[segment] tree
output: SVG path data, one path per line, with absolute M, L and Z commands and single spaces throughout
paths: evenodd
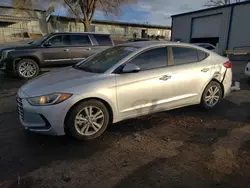
M 91 29 L 91 23 L 95 14 L 96 10 L 99 10 L 103 12 L 107 15 L 118 15 L 120 10 L 121 6 L 130 2 L 132 2 L 128 0 L 61 0 L 64 4 L 68 8 L 70 13 L 79 21 L 83 23 L 85 27 L 85 31 L 90 31 Z
M 95 14 L 96 10 L 101 10 L 104 14 L 109 15 L 118 15 L 120 10 L 121 6 L 131 2 L 135 2 L 137 0 L 42 0 L 44 1 L 38 0 L 12 0 L 12 4 L 15 9 L 18 10 L 25 8 L 32 10 L 36 7 L 40 7 L 40 6 L 44 7 L 49 5 L 58 6 L 62 6 L 62 5 L 67 8 L 68 8 L 70 15 L 75 17 L 77 21 L 79 21 L 84 24 L 85 28 L 85 31 L 90 31 L 91 29 L 91 23 Z
M 209 0 L 207 4 L 205 6 L 209 7 L 220 6 L 227 5 L 228 4 L 241 2 L 243 0 Z

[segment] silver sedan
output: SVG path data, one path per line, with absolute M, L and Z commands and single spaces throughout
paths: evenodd
M 215 107 L 221 99 L 229 94 L 232 81 L 232 64 L 228 59 L 203 48 L 189 44 L 165 42 L 156 42 L 149 41 L 145 42 L 139 42 L 122 44 L 108 49 L 92 56 L 85 60 L 71 67 L 60 69 L 41 76 L 31 81 L 25 85 L 18 91 L 17 102 L 20 121 L 27 130 L 54 135 L 61 135 L 68 134 L 78 139 L 93 139 L 101 135 L 110 123 L 115 123 L 123 120 L 157 112 L 178 108 L 191 105 L 200 104 L 207 109 Z

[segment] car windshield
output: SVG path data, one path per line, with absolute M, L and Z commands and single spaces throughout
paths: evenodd
M 36 40 L 35 40 L 28 44 L 37 45 L 41 45 L 47 38 L 51 36 L 51 34 L 46 34 L 48 35 L 45 35 Z
M 73 66 L 74 68 L 81 69 L 85 71 L 97 73 L 103 73 L 113 66 L 121 60 L 130 54 L 136 51 L 139 48 L 127 46 L 116 46 L 103 51 L 93 56 L 79 64 Z

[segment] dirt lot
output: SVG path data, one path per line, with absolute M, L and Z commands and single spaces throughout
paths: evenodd
M 19 123 L 15 108 L 15 91 L 23 83 L 17 80 L 1 77 L 0 120 L 0 187 L 7 188 L 36 188 L 47 187 L 51 188 L 108 187 L 123 188 L 156 187 L 190 188 L 211 187 L 236 188 L 249 187 L 250 173 L 250 85 L 246 84 L 246 78 L 243 73 L 245 62 L 234 62 L 234 80 L 241 81 L 241 91 L 233 93 L 214 110 L 210 111 L 204 111 L 195 106 L 156 114 L 122 122 L 110 126 L 102 137 L 92 141 L 86 142 L 75 141 L 65 137 L 56 137 L 42 136 L 25 132 Z

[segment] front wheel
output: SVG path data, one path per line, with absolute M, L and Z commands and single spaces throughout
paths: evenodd
M 71 110 L 66 121 L 66 125 L 67 133 L 68 133 L 75 138 L 81 140 L 89 140 L 94 139 L 100 136 L 106 129 L 109 122 L 109 113 L 105 105 L 101 102 L 97 100 L 90 100 L 80 103 Z
M 210 109 L 215 107 L 219 102 L 221 98 L 223 93 L 222 90 L 221 86 L 218 82 L 214 81 L 213 81 L 208 84 L 203 93 L 201 101 L 201 105 L 206 109 Z
M 20 60 L 17 64 L 16 68 L 16 72 L 19 77 L 23 79 L 29 79 L 33 78 L 39 74 L 39 67 L 38 65 L 34 60 L 30 59 L 24 59 Z

